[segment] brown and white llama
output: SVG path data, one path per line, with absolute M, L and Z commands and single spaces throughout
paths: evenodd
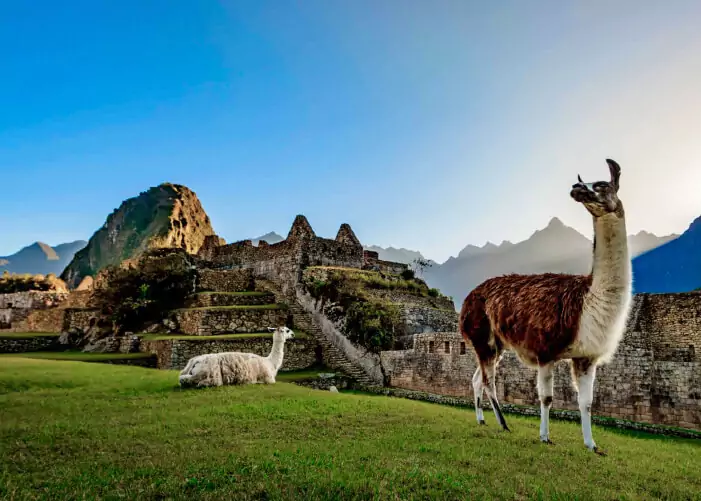
M 591 450 L 598 452 L 591 430 L 591 408 L 596 367 L 612 358 L 623 335 L 632 297 L 632 276 L 623 206 L 617 195 L 619 189 L 620 167 L 614 160 L 607 159 L 611 180 L 584 184 L 578 175 L 578 184 L 573 185 L 570 196 L 592 214 L 594 227 L 593 266 L 591 274 L 584 276 L 547 273 L 538 275 L 509 275 L 488 279 L 472 291 L 463 302 L 460 317 L 460 326 L 463 337 L 472 344 L 478 360 L 478 367 L 473 376 L 473 386 L 477 419 L 480 424 L 486 424 L 481 406 L 485 389 L 501 428 L 509 431 L 497 398 L 495 381 L 497 365 L 505 349 L 511 349 L 524 364 L 538 368 L 537 385 L 541 408 L 540 439 L 549 444 L 549 415 L 553 394 L 553 367 L 557 360 L 570 360 L 573 383 L 577 390 L 584 444 Z

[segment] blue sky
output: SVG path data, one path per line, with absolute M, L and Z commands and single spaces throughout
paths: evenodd
M 390 0 L 181 2 L 5 2 L 0 21 L 0 256 L 39 239 L 53 245 L 90 236 L 121 201 L 163 181 L 185 184 L 197 192 L 218 233 L 230 241 L 274 231 L 285 234 L 296 213 L 305 213 L 318 234 L 333 237 L 340 223 L 349 222 L 364 243 L 414 248 L 441 262 L 467 244 L 525 239 L 554 215 L 589 236 L 592 227 L 588 214 L 567 197 L 578 172 L 588 181 L 607 176 L 605 157 L 617 159 L 623 168 L 621 196 L 626 205 L 629 231 L 680 232 L 701 212 L 701 92 L 701 1 L 478 2 Z

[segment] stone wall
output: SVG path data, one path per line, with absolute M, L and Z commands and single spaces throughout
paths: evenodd
M 171 313 L 171 318 L 176 324 L 176 331 L 189 335 L 206 336 L 227 333 L 242 333 L 263 332 L 269 327 L 274 327 L 285 324 L 287 320 L 287 312 L 283 309 L 257 308 L 236 308 L 220 307 L 218 308 L 194 309 L 186 309 L 176 310 Z
M 141 340 L 141 351 L 156 354 L 158 361 L 158 368 L 182 370 L 190 358 L 207 353 L 236 352 L 254 353 L 263 356 L 269 355 L 272 348 L 272 337 L 259 337 L 228 340 L 160 340 L 153 341 Z M 296 338 L 286 342 L 283 360 L 282 371 L 305 369 L 319 364 L 321 360 L 321 352 L 316 341 L 312 339 Z
M 681 346 L 696 345 L 701 334 L 693 324 L 701 296 L 693 300 L 678 294 L 652 297 L 636 296 L 629 326 L 612 362 L 597 369 L 593 412 L 602 416 L 695 429 L 701 429 L 701 360 L 696 354 L 691 361 L 690 348 L 684 356 L 673 361 L 668 357 L 679 350 L 668 348 L 678 342 Z M 471 378 L 476 367 L 474 352 L 456 332 L 416 335 L 413 350 L 384 352 L 381 360 L 391 386 L 446 395 L 472 398 Z M 526 367 L 511 353 L 507 351 L 498 368 L 497 389 L 500 399 L 514 404 L 537 405 L 536 371 Z M 568 363 L 556 363 L 554 407 L 564 409 L 577 410 L 576 393 L 572 386 Z M 656 355 L 661 346 L 660 359 Z
M 33 291 L 7 294 L 0 294 L 0 331 L 15 332 L 62 332 L 66 327 L 66 311 L 71 308 L 84 308 L 88 305 L 92 295 L 92 291 L 75 291 L 68 293 Z
M 199 279 L 198 286 L 200 290 L 208 291 L 229 292 L 240 292 L 254 289 L 254 283 L 252 270 L 248 269 L 236 269 L 226 270 L 220 269 L 216 270 L 206 269 L 199 270 Z
M 37 351 L 45 351 L 55 349 L 58 344 L 58 335 L 54 336 L 41 336 L 26 338 L 0 337 L 0 353 L 19 353 Z
M 100 313 L 98 309 L 84 308 L 67 308 L 65 311 L 65 316 L 63 324 L 63 331 L 75 331 L 86 332 L 97 323 Z
M 457 332 L 458 328 L 458 316 L 454 309 L 441 309 L 411 305 L 406 305 L 401 310 L 402 320 L 406 329 L 405 334 L 409 335 L 430 332 Z
M 206 307 L 260 305 L 271 304 L 275 302 L 275 298 L 273 294 L 257 293 L 252 293 L 240 294 L 218 293 L 201 293 L 197 294 L 193 297 L 188 299 L 187 304 L 188 308 Z

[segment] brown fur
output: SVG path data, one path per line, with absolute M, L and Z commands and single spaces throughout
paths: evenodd
M 584 298 L 592 282 L 592 276 L 583 276 L 547 273 L 539 275 L 509 275 L 488 279 L 471 292 L 464 301 L 460 316 L 460 327 L 462 336 L 472 344 L 481 365 L 497 360 L 504 349 L 513 349 L 524 363 L 531 365 L 542 365 L 558 360 L 576 339 Z

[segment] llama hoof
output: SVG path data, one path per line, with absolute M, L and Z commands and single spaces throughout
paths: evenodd
M 541 437 L 541 442 L 548 445 L 555 445 L 549 438 L 545 438 Z
M 607 456 L 606 452 L 596 447 L 592 448 L 594 449 L 591 449 L 594 453 L 600 456 Z
M 511 431 L 508 426 L 504 424 L 503 426 L 502 424 L 502 431 L 507 432 L 509 432 L 510 434 Z
M 486 426 L 486 422 L 483 420 L 478 420 L 478 424 L 482 426 Z

